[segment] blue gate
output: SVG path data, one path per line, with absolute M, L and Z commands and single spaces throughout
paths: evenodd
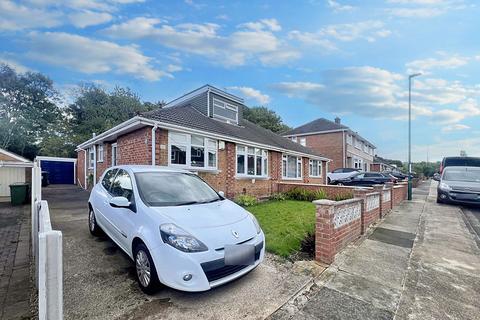
M 75 184 L 74 169 L 74 162 L 61 161 L 47 160 L 41 160 L 40 164 L 42 171 L 48 171 L 48 179 L 50 184 Z

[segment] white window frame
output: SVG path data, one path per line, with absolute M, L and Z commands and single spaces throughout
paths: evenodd
M 112 155 L 111 156 L 111 162 L 112 166 L 116 166 L 118 163 L 118 147 L 117 143 L 113 143 L 111 146 Z
M 102 143 L 100 146 L 99 144 L 98 151 L 98 157 L 97 162 L 103 162 L 104 160 L 104 146 Z
M 305 137 L 301 137 L 299 143 L 301 144 L 299 145 L 306 146 L 306 138 Z
M 240 145 L 236 145 L 235 165 L 235 169 L 236 177 L 245 178 L 252 178 L 256 179 L 261 178 L 268 178 L 268 166 L 269 168 L 268 161 L 268 150 L 259 148 L 252 147 L 247 145 Z M 248 155 L 254 155 L 254 174 L 248 174 Z M 244 155 L 244 173 L 238 173 L 238 155 Z M 261 174 L 257 176 L 257 158 L 261 158 Z M 249 153 L 248 148 L 253 148 L 253 153 Z M 241 148 L 243 148 L 243 151 L 240 151 Z
M 361 149 L 361 144 L 360 140 L 359 140 L 355 138 L 354 141 L 354 147 L 358 149 Z
M 309 176 L 311 177 L 315 177 L 317 178 L 322 177 L 323 174 L 322 169 L 322 161 L 320 160 L 316 160 L 310 159 L 309 162 Z M 312 174 L 312 172 L 313 166 L 316 161 L 317 163 L 318 171 L 318 175 L 316 175 Z
M 285 180 L 302 180 L 303 178 L 303 166 L 302 157 L 286 154 L 282 154 L 282 179 Z M 295 171 L 296 177 L 288 177 L 288 157 L 295 157 L 296 159 L 296 164 Z M 298 166 L 300 166 L 300 176 L 298 176 Z
M 295 136 L 290 138 L 292 139 L 291 140 L 296 143 L 297 141 L 297 137 Z
M 90 169 L 94 169 L 95 156 L 95 152 L 94 147 L 90 147 L 92 148 L 89 148 L 89 153 L 88 151 L 89 156 L 88 167 Z
M 220 115 L 216 114 L 215 111 L 215 107 L 222 108 L 220 109 L 225 109 L 236 112 L 236 115 L 235 122 L 238 123 L 238 108 L 236 105 L 230 104 L 214 97 L 213 100 L 213 110 L 212 110 L 214 117 L 216 117 L 227 120 L 228 121 L 233 121 L 233 119 Z
M 184 169 L 197 171 L 206 170 L 217 170 L 218 166 L 218 141 L 210 138 L 199 135 L 193 135 L 204 139 L 204 146 L 203 144 L 204 152 L 204 166 L 200 167 L 191 165 L 191 155 L 192 139 L 192 135 L 187 133 L 183 133 L 174 131 L 169 131 L 168 136 L 168 165 L 172 167 L 184 168 Z M 186 147 L 186 164 L 176 164 L 171 162 L 172 139 L 171 138 L 172 134 L 183 135 L 186 139 L 184 144 L 177 144 Z M 208 155 L 209 151 L 215 152 L 215 166 L 213 167 L 209 166 Z M 210 147 L 208 142 L 214 142 L 216 147 Z M 194 147 L 199 145 L 192 144 Z
M 353 136 L 349 134 L 347 134 L 347 143 L 348 145 L 352 145 L 353 143 Z

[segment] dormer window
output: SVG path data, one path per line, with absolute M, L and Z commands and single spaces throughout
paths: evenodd
M 216 98 L 213 98 L 213 114 L 214 118 L 217 118 L 224 121 L 231 123 L 238 123 L 238 108 L 237 106 Z

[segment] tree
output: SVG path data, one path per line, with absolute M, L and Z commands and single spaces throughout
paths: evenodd
M 280 116 L 276 114 L 276 112 L 265 107 L 259 106 L 260 107 L 244 108 L 243 113 L 243 117 L 247 120 L 256 124 L 262 127 L 270 130 L 276 133 L 284 132 L 292 128 L 284 124 Z
M 53 83 L 49 78 L 39 73 L 29 72 L 22 74 L 17 74 L 13 69 L 3 63 L 0 67 L 0 147 L 7 149 L 24 156 L 30 158 L 34 157 L 38 151 L 38 146 L 45 138 L 50 136 L 58 129 L 61 113 L 57 103 L 59 101 L 57 92 L 54 88 Z

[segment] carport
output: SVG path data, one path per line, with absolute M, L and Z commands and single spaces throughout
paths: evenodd
M 76 180 L 76 163 L 77 159 L 73 158 L 52 157 L 42 156 L 37 156 L 36 159 L 40 164 L 41 170 L 48 172 L 48 179 L 50 184 L 75 184 Z

